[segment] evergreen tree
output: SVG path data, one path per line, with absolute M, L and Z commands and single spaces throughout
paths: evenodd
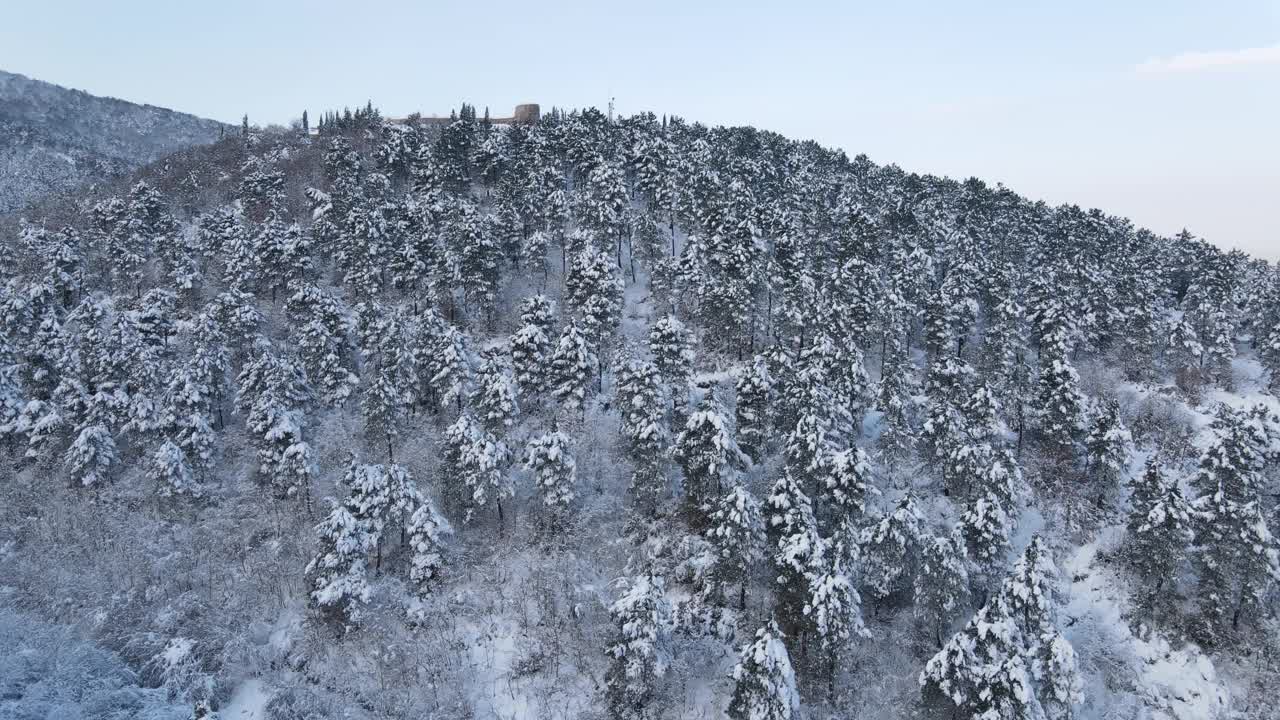
M 907 493 L 890 513 L 863 531 L 859 539 L 860 556 L 863 564 L 862 577 L 863 583 L 875 600 L 882 603 L 905 594 L 913 587 L 920 560 L 923 519 L 912 495 Z
M 758 355 L 739 372 L 735 386 L 736 394 L 735 416 L 739 444 L 744 453 L 755 463 L 763 461 L 771 419 L 771 410 L 773 390 L 773 381 L 764 357 Z
M 1195 529 L 1197 552 L 1193 557 L 1199 578 L 1200 626 L 1197 631 L 1204 643 L 1217 643 L 1232 633 L 1260 607 L 1269 585 L 1280 578 L 1280 553 L 1263 517 L 1260 505 L 1258 475 L 1266 463 L 1265 451 L 1272 444 L 1262 417 L 1250 416 L 1223 404 L 1213 424 L 1215 439 L 1202 456 L 1193 484 L 1198 495 L 1193 504 L 1197 521 Z
M 470 522 L 477 510 L 488 504 L 491 494 L 497 506 L 500 522 L 503 517 L 502 500 L 515 492 L 506 473 L 509 456 L 507 446 L 492 434 L 468 412 L 463 412 L 445 432 L 444 470 L 443 477 L 446 493 L 455 506 L 464 511 L 464 522 Z
M 649 362 L 627 358 L 617 372 L 616 390 L 622 422 L 621 432 L 626 443 L 626 449 L 634 467 L 630 488 L 631 497 L 642 513 L 650 517 L 654 516 L 668 488 L 665 470 L 665 459 L 670 443 L 670 433 L 667 427 L 662 382 L 656 366 Z
M 742 485 L 733 485 L 723 497 L 719 499 L 710 517 L 710 524 L 706 533 L 716 552 L 716 562 L 714 573 L 718 596 L 728 599 L 728 586 L 735 583 L 739 585 L 739 610 L 746 610 L 747 585 L 752 567 L 763 558 L 764 524 L 762 509 L 759 501 Z
M 602 253 L 589 246 L 575 256 L 565 279 L 566 289 L 566 301 L 570 310 L 578 317 L 581 330 L 591 343 L 596 354 L 606 352 L 607 341 L 615 331 L 621 315 L 623 281 L 618 277 L 617 266 Z
M 430 382 L 436 390 L 442 406 L 447 406 L 456 402 L 460 410 L 472 381 L 472 373 L 470 355 L 467 348 L 467 336 L 455 327 L 447 325 L 438 336 L 432 362 L 430 366 L 434 371 Z
M 966 717 L 1069 719 L 1072 707 L 1083 698 L 1073 649 L 1055 628 L 1050 590 L 1057 572 L 1041 539 L 1034 538 L 997 594 L 929 660 L 919 679 L 925 704 L 942 712 L 959 713 Z
M 525 468 L 533 473 L 535 478 L 535 487 L 541 500 L 543 515 L 541 519 L 540 534 L 552 542 L 565 534 L 571 523 L 570 515 L 575 497 L 577 478 L 576 462 L 571 451 L 571 440 L 559 430 L 531 439 L 526 448 Z
M 958 533 L 924 538 L 921 544 L 919 566 L 915 581 L 914 598 L 914 611 L 927 637 L 941 650 L 945 636 L 953 630 L 956 621 L 964 610 L 969 597 L 969 583 L 965 545 Z
M 1083 397 L 1078 388 L 1079 382 L 1078 374 L 1067 358 L 1066 341 L 1061 332 L 1055 332 L 1041 340 L 1041 371 L 1038 391 L 1040 434 L 1046 449 L 1059 459 L 1070 459 L 1074 453 L 1074 445 L 1083 423 Z
M 691 375 L 694 356 L 692 349 L 692 336 L 684 325 L 672 315 L 668 315 L 654 323 L 649 333 L 648 344 L 654 362 L 668 388 L 673 410 L 673 424 L 678 425 L 682 422 L 688 397 L 688 382 Z
M 354 371 L 354 347 L 349 338 L 351 328 L 343 308 L 336 298 L 312 283 L 300 283 L 294 285 L 294 290 L 286 305 L 290 318 L 295 324 L 293 332 L 298 352 L 308 375 L 315 383 L 320 396 L 329 405 L 340 405 L 349 398 L 359 381 Z
M 730 487 L 737 485 L 740 471 L 747 461 L 734 439 L 727 415 L 712 388 L 707 387 L 695 411 L 689 415 L 684 428 L 676 439 L 673 455 L 683 471 L 685 511 L 696 530 L 707 526 L 714 502 Z
M 516 387 L 502 357 L 502 352 L 490 351 L 483 354 L 483 359 L 476 373 L 476 382 L 470 398 L 470 406 L 489 432 L 502 438 L 514 422 L 519 410 Z
M 576 321 L 567 322 L 552 356 L 551 365 L 552 385 L 551 389 L 552 397 L 566 409 L 572 411 L 576 410 L 585 415 L 585 401 L 593 368 L 597 362 L 597 358 Z
M 664 578 L 647 573 L 634 577 L 627 582 L 621 595 L 609 609 L 618 630 L 606 651 L 611 661 L 605 677 L 605 697 L 610 717 L 622 720 L 641 720 L 648 717 L 647 709 L 652 701 L 657 684 L 666 673 L 671 660 L 671 634 L 673 627 L 670 606 L 666 598 Z
M 368 602 L 371 594 L 366 575 L 367 552 L 370 542 L 363 526 L 344 504 L 330 500 L 331 510 L 327 517 L 315 527 L 320 541 L 317 556 L 308 565 L 305 572 L 309 588 L 309 605 L 320 613 L 322 617 L 343 626 L 356 622 L 360 619 L 362 605 Z
M 115 441 L 108 429 L 103 424 L 88 424 L 79 429 L 74 440 L 65 455 L 64 463 L 73 486 L 98 489 L 109 481 L 111 468 L 117 459 L 117 449 Z
M 1181 560 L 1194 535 L 1193 511 L 1176 482 L 1165 476 L 1159 463 L 1154 459 L 1149 461 L 1144 472 L 1131 480 L 1130 510 L 1127 524 L 1128 536 L 1125 548 L 1125 556 L 1138 582 L 1136 605 L 1145 612 L 1153 615 L 1172 606 L 1172 594 L 1180 576 Z
M 195 481 L 194 474 L 183 450 L 171 440 L 166 439 L 154 453 L 149 471 L 150 479 L 156 484 L 158 494 L 165 497 L 177 495 L 190 494 L 197 497 L 202 493 Z
M 510 352 L 519 394 L 535 402 L 540 399 L 547 390 L 550 382 L 549 371 L 553 349 L 550 333 L 553 321 L 553 304 L 542 295 L 527 298 L 522 304 L 522 326 L 510 337 Z
M 428 499 L 422 498 L 410 517 L 406 530 L 408 544 L 411 551 L 409 573 L 409 579 L 419 593 L 423 594 L 439 582 L 444 569 L 443 545 L 445 537 L 453 532 L 448 522 Z
M 406 333 L 399 318 L 393 314 L 377 316 L 370 330 L 372 347 L 365 349 L 368 357 L 367 377 L 370 381 L 360 405 L 369 441 L 385 447 L 388 462 L 394 461 L 394 442 L 399 436 L 412 400 L 410 366 L 411 359 L 405 351 Z
M 841 650 L 852 636 L 868 636 L 869 632 L 864 627 L 861 611 L 861 599 L 850 578 L 844 571 L 842 557 L 845 553 L 840 550 L 829 554 L 824 565 L 812 572 L 809 579 L 810 597 L 803 610 L 816 636 L 824 663 L 823 671 L 827 679 L 827 700 L 832 703 L 836 702 L 835 681 Z
M 743 646 L 732 674 L 735 686 L 727 713 L 732 720 L 789 720 L 800 715 L 800 700 L 794 672 L 782 632 L 773 620 L 757 631 L 754 641 Z
M 1127 468 L 1132 439 L 1120 416 L 1119 404 L 1114 400 L 1106 400 L 1094 414 L 1094 421 L 1086 440 L 1088 474 L 1096 487 L 1100 504 L 1107 498 L 1114 495 Z

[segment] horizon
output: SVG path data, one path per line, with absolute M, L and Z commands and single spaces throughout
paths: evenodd
M 1003 185 L 1030 199 L 1100 209 L 1167 237 L 1185 229 L 1213 244 L 1280 261 L 1280 218 L 1268 210 L 1280 183 L 1280 142 L 1269 125 L 1280 112 L 1280 73 L 1280 1 L 1245 1 L 1225 13 L 1191 3 L 1142 3 L 1119 9 L 1095 1 L 1067 8 L 1028 8 L 1009 2 L 966 11 L 933 4 L 916 8 L 849 8 L 821 2 L 803 3 L 785 17 L 760 4 L 690 8 L 665 2 L 643 14 L 623 5 L 541 9 L 501 1 L 482 10 L 445 3 L 430 9 L 394 2 L 334 24 L 340 4 L 322 0 L 301 13 L 269 5 L 244 24 L 237 0 L 229 9 L 174 9 L 153 1 L 133 2 L 139 13 L 123 13 L 78 1 L 18 9 L 16 20 L 0 31 L 0 67 L 54 84 L 236 124 L 245 113 L 253 124 L 270 125 L 372 100 L 387 117 L 444 115 L 464 101 L 502 116 L 522 101 L 563 108 L 606 107 L 614 97 L 619 115 L 649 111 L 713 125 L 752 125 L 920 173 Z M 472 42 L 475 35 L 438 29 L 484 27 L 486 42 Z

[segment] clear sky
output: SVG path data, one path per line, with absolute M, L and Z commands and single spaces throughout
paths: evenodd
M 1029 197 L 1099 207 L 1167 235 L 1185 227 L 1213 242 L 1280 259 L 1280 0 L 983 1 L 809 2 L 536 1 L 412 2 L 113 0 L 7 0 L 0 12 L 0 69 L 102 94 L 236 122 L 246 111 L 255 123 L 286 122 L 302 113 L 372 100 L 388 114 L 443 114 L 464 99 L 503 116 L 519 101 L 566 107 L 605 106 L 612 96 L 620 113 L 650 110 L 714 124 L 751 124 L 898 164 L 909 170 L 1001 182 Z

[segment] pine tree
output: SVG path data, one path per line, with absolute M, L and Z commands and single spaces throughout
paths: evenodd
M 575 256 L 565 279 L 566 287 L 566 301 L 570 310 L 578 317 L 582 331 L 592 345 L 593 351 L 599 354 L 607 351 L 607 341 L 615 331 L 621 315 L 623 282 L 618 276 L 617 267 L 606 255 L 589 246 Z
M 919 569 L 915 579 L 914 602 L 914 611 L 927 637 L 941 650 L 945 636 L 953 630 L 956 621 L 964 610 L 969 597 L 969 583 L 966 552 L 963 538 L 955 533 L 943 536 L 934 536 L 924 539 L 921 544 Z
M 865 510 L 867 496 L 879 493 L 871 483 L 871 468 L 868 456 L 859 448 L 853 447 L 832 454 L 827 464 L 827 471 L 818 492 L 823 499 L 817 517 L 820 529 L 826 537 L 848 534 L 861 518 Z
M 771 421 L 771 409 L 773 390 L 773 382 L 765 357 L 758 355 L 739 372 L 735 385 L 736 396 L 735 415 L 738 439 L 741 450 L 757 465 L 763 460 Z
M 150 479 L 156 484 L 158 494 L 167 497 L 177 495 L 190 494 L 197 497 L 202 493 L 195 481 L 194 474 L 183 450 L 171 440 L 166 439 L 154 453 L 149 471 Z
M 1051 602 L 1051 586 L 1057 572 L 1042 541 L 1038 537 L 1033 540 L 997 594 L 929 660 L 919 679 L 926 707 L 970 717 L 1066 720 L 1082 697 L 1075 655 L 1071 646 L 1055 628 Z
M 412 400 L 411 389 L 410 358 L 405 351 L 406 334 L 399 318 L 394 315 L 378 316 L 370 329 L 372 346 L 365 349 L 369 359 L 366 374 L 370 381 L 360 405 L 369 442 L 385 447 L 388 462 L 394 461 L 394 442 L 399 436 Z
M 361 614 L 361 605 L 367 603 L 371 594 L 366 575 L 367 552 L 370 542 L 362 525 L 344 504 L 330 500 L 331 512 L 316 528 L 319 539 L 319 550 L 316 556 L 308 565 L 305 572 L 310 590 L 309 605 L 318 611 L 322 617 L 344 626 L 359 621 Z
M 1083 397 L 1078 388 L 1079 382 L 1078 374 L 1067 358 L 1066 340 L 1059 332 L 1042 339 L 1041 356 L 1041 371 L 1038 391 L 1040 436 L 1047 450 L 1061 460 L 1070 459 L 1074 453 L 1074 445 L 1083 423 Z
M 788 473 L 784 472 L 771 488 L 765 500 L 766 528 L 773 563 L 777 573 L 775 579 L 776 617 L 784 623 L 794 643 L 798 641 L 806 630 L 804 608 L 810 598 L 810 581 L 823 566 L 827 551 L 827 544 L 819 533 L 810 500 L 803 490 Z
M 409 579 L 419 594 L 424 594 L 439 582 L 444 568 L 443 546 L 445 537 L 453 532 L 448 522 L 428 499 L 422 498 L 410 517 L 406 531 L 408 544 L 411 551 L 409 573 Z
M 714 577 L 717 584 L 716 595 L 728 600 L 728 586 L 735 583 L 739 584 L 739 610 L 746 610 L 747 585 L 752 567 L 763 558 L 764 520 L 760 502 L 743 486 L 734 484 L 718 502 L 710 517 L 710 524 L 706 533 L 716 552 L 716 564 L 714 570 Z
M 553 348 L 549 333 L 553 322 L 553 304 L 543 296 L 539 295 L 526 299 L 522 304 L 522 326 L 510 337 L 510 352 L 519 394 L 535 402 L 547 391 L 549 383 L 549 369 Z
M 535 487 L 541 500 L 543 514 L 540 526 L 540 534 L 549 541 L 554 542 L 565 534 L 571 523 L 571 514 L 577 480 L 576 462 L 571 451 L 571 440 L 559 430 L 529 440 L 526 450 L 525 468 L 533 473 L 535 478 Z
M 695 529 L 706 527 L 714 503 L 728 488 L 738 484 L 738 477 L 747 460 L 737 445 L 725 410 L 717 398 L 713 388 L 707 387 L 697 408 L 689 416 L 682 431 L 676 439 L 673 456 L 683 471 L 685 511 Z
M 1114 496 L 1127 467 L 1132 439 L 1120 416 L 1119 402 L 1107 399 L 1094 414 L 1094 421 L 1086 440 L 1088 475 L 1096 486 L 1100 505 L 1106 498 Z
M 862 581 L 874 599 L 881 604 L 906 593 L 913 587 L 920 560 L 923 518 L 912 495 L 907 493 L 890 513 L 863 531 L 858 541 L 863 566 Z
M 654 516 L 668 488 L 665 467 L 666 455 L 671 441 L 665 415 L 665 401 L 661 379 L 656 366 L 648 362 L 628 357 L 617 371 L 616 391 L 622 423 L 621 431 L 626 444 L 626 449 L 634 467 L 630 488 L 631 497 L 643 514 L 650 517 Z
M 1143 611 L 1153 615 L 1172 606 L 1171 594 L 1180 576 L 1181 560 L 1194 535 L 1193 511 L 1175 481 L 1165 477 L 1159 461 L 1149 461 L 1144 472 L 1131 480 L 1130 509 L 1127 525 L 1128 536 L 1125 548 L 1125 556 L 1138 581 L 1136 603 Z
M 658 683 L 666 673 L 671 659 L 671 634 L 673 627 L 670 606 L 666 598 L 664 578 L 648 574 L 634 577 L 627 582 L 621 595 L 609 609 L 618 631 L 606 650 L 611 662 L 605 676 L 605 697 L 610 717 L 620 720 L 641 720 L 648 717 L 647 709 L 651 702 Z
M 464 522 L 470 522 L 477 510 L 487 505 L 492 495 L 497 506 L 500 522 L 503 517 L 502 500 L 515 493 L 506 472 L 509 453 L 506 445 L 490 433 L 468 412 L 464 412 L 445 432 L 444 471 L 442 476 L 447 494 L 455 506 L 464 511 Z
M 431 379 L 432 386 L 436 389 L 442 406 L 447 406 L 456 402 L 460 410 L 472 381 L 472 373 L 470 357 L 467 347 L 467 337 L 455 327 L 447 326 L 439 335 L 432 366 L 435 371 Z
M 476 373 L 476 382 L 470 398 L 470 406 L 489 432 L 501 438 L 513 424 L 519 411 L 516 387 L 500 352 L 490 351 L 482 355 L 483 359 Z
M 412 512 L 420 502 L 420 496 L 410 472 L 402 466 L 393 464 L 363 464 L 351 453 L 347 470 L 341 482 L 350 490 L 344 503 L 359 526 L 367 551 L 375 553 L 375 570 L 381 571 L 384 542 L 393 528 L 399 528 L 402 540 Z
M 308 375 L 315 383 L 322 399 L 332 407 L 341 404 L 349 398 L 359 381 L 354 371 L 354 347 L 349 338 L 351 328 L 343 308 L 336 298 L 312 283 L 298 283 L 286 305 L 291 320 L 295 323 L 293 333 L 300 357 Z
M 656 322 L 650 330 L 648 344 L 653 361 L 667 386 L 673 410 L 673 425 L 681 424 L 687 403 L 688 393 L 688 382 L 691 375 L 694 356 L 692 349 L 692 336 L 684 325 L 672 315 L 668 315 Z
M 74 487 L 99 488 L 110 480 L 110 470 L 117 458 L 116 442 L 109 431 L 103 424 L 89 424 L 79 429 L 73 442 L 66 452 L 64 462 Z
M 1280 577 L 1280 552 L 1267 526 L 1260 507 L 1258 475 L 1267 460 L 1262 452 L 1272 444 L 1263 417 L 1251 416 L 1223 404 L 1213 424 L 1216 438 L 1202 456 L 1193 485 L 1199 495 L 1193 503 L 1197 521 L 1195 528 L 1197 551 L 1193 557 L 1199 578 L 1200 626 L 1196 630 L 1205 643 L 1217 643 L 1239 629 L 1239 624 L 1260 607 L 1268 587 Z
M 569 321 L 565 326 L 558 343 L 552 355 L 551 366 L 552 385 L 551 389 L 552 397 L 568 410 L 577 411 L 585 415 L 585 399 L 588 392 L 592 371 L 597 362 L 597 358 L 579 327 L 577 321 Z
M 800 700 L 794 672 L 782 632 L 773 620 L 756 632 L 755 640 L 743 647 L 732 673 L 735 688 L 726 714 L 734 720 L 789 720 L 800 715 Z
M 843 567 L 843 551 L 838 550 L 829 554 L 822 566 L 811 573 L 809 579 L 810 596 L 803 609 L 819 645 L 819 649 L 824 661 L 823 671 L 827 679 L 827 699 L 830 704 L 836 701 L 835 682 L 841 651 L 853 636 L 868 636 L 861 613 L 861 598 Z

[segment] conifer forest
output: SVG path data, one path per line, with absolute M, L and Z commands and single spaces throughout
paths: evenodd
M 713 127 L 671 116 L 551 109 L 532 122 L 500 124 L 465 104 L 448 121 L 390 120 L 371 104 L 292 127 L 225 126 L 218 139 L 0 218 L 0 699 L 0 717 L 178 720 L 466 719 L 755 720 L 1276 720 L 1280 704 L 1280 272 L 1274 264 L 1184 233 L 1162 237 L 1102 211 L 1034 202 L 1001 185 L 918 174 L 752 127 Z

